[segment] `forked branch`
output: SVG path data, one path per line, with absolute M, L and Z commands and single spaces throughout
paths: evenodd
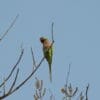
M 24 53 L 24 48 L 23 50 L 22 48 L 21 53 L 16 63 L 13 67 L 11 71 L 7 77 L 6 76 L 5 81 L 0 84 L 0 89 L 5 83 L 6 82 L 7 82 L 12 75 L 14 71 L 20 62 Z
M 23 50 L 22 48 L 21 53 L 16 63 L 13 67 L 10 73 L 9 74 L 0 85 L 0 88 L 3 88 L 3 91 L 0 93 L 4 93 L 0 96 L 0 100 L 1 100 L 10 95 L 16 83 L 18 77 L 19 71 L 19 69 L 17 69 L 17 71 L 15 75 L 15 77 L 12 84 L 11 85 L 8 91 L 5 89 L 5 87 L 7 83 L 10 79 L 12 75 L 13 73 L 14 75 L 14 72 L 21 60 L 24 53 L 24 48 Z

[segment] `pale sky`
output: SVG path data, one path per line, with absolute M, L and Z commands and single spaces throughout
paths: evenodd
M 89 95 L 89 99 L 91 100 L 95 100 L 99 98 L 99 83 L 100 85 L 99 75 L 100 67 L 99 69 L 100 63 L 100 8 L 100 1 L 98 0 L 0 0 L 0 35 L 8 28 L 10 24 L 17 14 L 19 14 L 19 17 L 12 29 L 11 29 L 7 35 L 0 44 L 0 67 L 0 82 L 1 82 L 3 78 L 7 76 L 10 71 L 10 70 L 17 60 L 20 53 L 20 47 L 22 43 L 25 50 L 25 53 L 21 62 L 19 66 L 20 70 L 17 84 L 21 82 L 31 71 L 32 67 L 32 62 L 30 50 L 31 45 L 34 51 L 37 63 L 39 62 L 43 55 L 41 45 L 39 41 L 39 37 L 43 36 L 51 38 L 51 23 L 54 22 L 54 37 L 55 41 L 54 48 L 54 55 L 52 67 L 53 73 L 53 80 L 52 85 L 49 80 L 48 67 L 48 66 L 45 60 L 38 70 L 30 81 L 29 81 L 19 90 L 10 96 L 5 99 L 6 100 L 20 100 L 24 99 L 33 100 L 34 86 L 34 77 L 39 77 L 39 78 L 44 80 L 44 84 L 46 88 L 51 89 L 55 96 L 56 100 L 60 100 L 63 96 L 60 91 L 61 87 L 65 84 L 65 80 L 68 67 L 68 65 L 71 61 L 71 65 L 70 82 L 71 82 L 73 86 L 78 86 L 80 91 L 84 91 L 87 84 L 89 83 L 90 84 Z M 49 99 L 48 98 L 48 94 L 45 98 L 45 100 Z M 10 84 L 11 83 L 8 83 L 8 88 Z

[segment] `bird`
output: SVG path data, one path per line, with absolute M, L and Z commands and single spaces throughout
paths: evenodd
M 49 41 L 48 38 L 42 37 L 40 37 L 40 42 L 42 43 L 43 47 L 43 53 L 46 60 L 48 62 L 49 70 L 50 82 L 52 82 L 52 70 L 51 66 L 52 68 L 52 63 L 53 51 L 52 42 Z

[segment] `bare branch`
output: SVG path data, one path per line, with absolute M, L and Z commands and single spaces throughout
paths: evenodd
M 5 94 L 5 79 L 4 77 L 4 81 L 3 90 L 3 94 Z
M 9 27 L 3 34 L 0 38 L 0 43 L 3 39 L 7 34 L 13 26 L 18 18 L 19 16 L 19 14 L 17 14 L 17 15 Z
M 88 100 L 88 95 L 89 83 L 88 86 L 86 88 L 86 100 Z
M 5 82 L 9 80 L 9 79 L 12 75 L 14 71 L 20 62 L 22 58 L 24 51 L 24 49 L 22 49 L 21 53 L 18 60 L 12 69 L 10 73 L 5 79 L 5 81 L 0 84 L 0 89 L 5 83 Z
M 15 87 L 15 84 L 18 76 L 19 68 L 17 71 L 16 76 L 8 92 L 6 93 L 2 96 L 0 96 L 0 100 L 5 98 L 13 93 L 18 90 L 31 78 L 40 66 L 44 60 L 46 58 L 44 57 L 42 58 L 38 65 L 36 65 L 34 54 L 32 49 L 31 47 L 31 52 L 32 56 L 33 64 L 35 67 L 33 71 L 32 69 L 32 72 L 20 83 L 18 83 L 20 84 Z M 12 75 L 14 71 L 19 63 L 23 55 L 24 51 L 24 50 L 23 48 L 20 56 L 17 62 L 14 66 L 7 78 L 6 77 L 5 82 L 3 82 L 0 86 L 1 88 L 5 83 L 6 82 L 7 82 Z M 53 31 L 52 34 L 52 42 L 51 46 L 52 46 L 54 42 L 53 37 Z
M 51 32 L 52 38 L 52 42 L 54 42 L 54 35 L 52 34 L 54 34 L 53 30 L 54 26 L 54 22 L 52 22 Z
M 18 68 L 13 82 L 8 92 L 6 92 L 5 87 L 5 85 L 10 78 L 14 72 L 14 71 L 17 67 L 21 60 L 24 52 L 24 49 L 22 49 L 21 53 L 17 62 L 16 63 L 13 67 L 10 73 L 6 79 L 1 83 L 0 88 L 3 86 L 4 90 L 4 92 L 2 96 L 0 96 L 0 100 L 1 100 L 10 95 L 16 83 L 18 76 L 19 70 Z
M 6 97 L 10 95 L 21 88 L 27 81 L 31 78 L 40 66 L 44 60 L 44 57 L 43 57 L 40 62 L 37 66 L 32 72 L 32 73 L 28 75 L 28 77 L 17 86 L 14 88 L 13 89 L 10 93 L 6 93 L 6 94 L 0 97 L 0 100 L 5 98 Z
M 83 93 L 81 92 L 79 97 L 80 99 L 78 100 L 83 100 L 84 98 Z
M 68 84 L 70 74 L 71 64 L 70 62 L 69 67 L 67 74 L 66 81 L 66 87 Z
M 77 86 L 74 92 L 73 95 L 74 96 L 78 90 L 78 87 Z
M 16 83 L 18 76 L 19 72 L 19 68 L 18 67 L 15 78 L 8 92 L 8 94 L 12 91 Z
M 4 90 L 4 94 L 0 97 L 0 100 L 1 100 L 2 97 L 2 99 L 10 95 L 11 92 L 14 87 L 17 80 L 18 75 L 19 71 L 19 69 L 17 69 L 17 72 L 14 80 L 8 92 L 6 94 Z M 4 83 L 4 85 L 5 85 L 5 84 Z M 5 89 L 5 88 L 4 87 L 4 89 Z
M 40 62 L 37 66 L 27 78 L 15 88 L 12 92 L 12 93 L 16 91 L 28 81 L 34 74 L 40 66 L 44 60 L 44 57 L 43 57 Z
M 36 69 L 36 63 L 34 55 L 32 48 L 31 46 L 31 51 L 33 64 L 33 70 L 35 66 Z

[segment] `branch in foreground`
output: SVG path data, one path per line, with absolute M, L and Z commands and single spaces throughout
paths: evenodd
M 12 75 L 14 71 L 20 62 L 24 53 L 24 49 L 22 49 L 21 53 L 19 57 L 19 58 L 16 63 L 13 67 L 11 71 L 7 77 L 6 76 L 5 81 L 0 84 L 0 89 L 5 83 L 6 82 L 7 82 Z
M 16 83 L 18 76 L 19 72 L 19 68 L 18 67 L 15 78 L 8 92 L 8 94 L 12 91 Z
M 36 65 L 36 64 L 33 51 L 31 47 L 32 58 L 33 62 L 33 63 L 35 67 L 32 71 L 20 84 L 15 87 L 14 87 L 16 82 L 19 70 L 17 70 L 16 76 L 8 92 L 6 93 L 2 96 L 0 96 L 0 100 L 1 100 L 7 97 L 8 96 L 9 96 L 13 93 L 18 90 L 31 78 L 40 66 L 44 60 L 46 58 L 44 57 L 42 58 L 38 65 Z M 16 62 L 16 64 L 12 70 L 11 72 L 6 79 L 6 81 L 10 78 L 16 67 L 19 62 L 19 60 L 17 64 Z M 53 45 L 54 41 L 52 38 L 52 42 L 51 47 Z M 6 83 L 2 83 L 1 86 L 2 86 Z M 53 37 L 53 32 L 52 35 Z M 23 53 L 22 54 L 23 56 Z
M 11 85 L 8 91 L 6 91 L 5 86 L 14 72 L 21 60 L 24 53 L 24 49 L 22 49 L 21 53 L 19 57 L 19 58 L 16 63 L 13 67 L 10 73 L 9 74 L 4 80 L 1 84 L 0 87 L 1 89 L 3 86 L 3 94 L 4 95 L 0 96 L 0 100 L 4 99 L 5 98 L 10 95 L 16 83 L 18 77 L 19 71 L 19 70 L 18 68 L 14 79 L 12 84 Z
M 6 97 L 11 95 L 13 93 L 18 90 L 31 78 L 40 66 L 44 60 L 44 57 L 43 57 L 40 62 L 32 72 L 28 75 L 26 79 L 25 79 L 17 86 L 14 88 L 14 86 L 12 90 L 10 87 L 11 91 L 8 93 L 7 93 L 4 95 L 0 97 L 0 100 L 6 98 Z M 17 79 L 16 77 L 15 81 Z M 15 84 L 14 81 L 13 84 Z M 17 78 L 17 75 L 16 76 Z
M 9 90 L 8 91 L 7 93 L 5 89 L 5 91 L 3 95 L 1 97 L 0 95 L 0 100 L 4 99 L 5 98 L 10 95 L 10 94 L 16 83 L 18 77 L 19 71 L 19 69 L 17 69 L 16 75 L 12 84 Z
M 88 100 L 88 96 L 89 84 L 86 86 L 86 91 L 84 95 L 83 94 L 82 92 L 80 93 L 79 100 Z

